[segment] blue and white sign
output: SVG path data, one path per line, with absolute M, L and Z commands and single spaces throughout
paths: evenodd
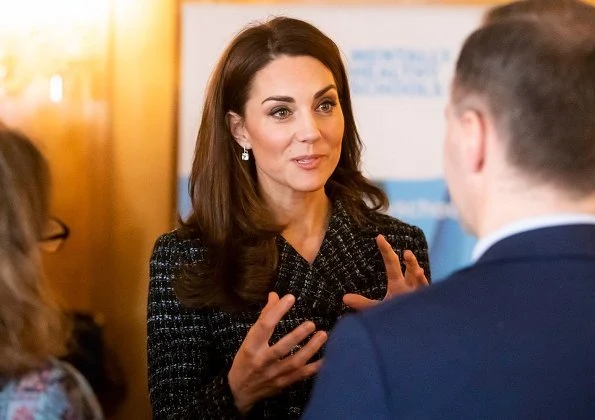
M 282 15 L 304 19 L 315 25 L 333 39 L 343 52 L 349 75 L 355 116 L 364 145 L 363 168 L 366 175 L 383 186 L 390 198 L 390 214 L 423 229 L 429 242 L 433 279 L 438 280 L 468 262 L 474 240 L 462 231 L 443 180 L 442 151 L 445 126 L 443 115 L 456 58 L 465 37 L 479 25 L 484 7 L 427 6 L 419 7 L 390 5 L 386 6 L 226 5 L 188 3 L 182 6 L 180 114 L 179 119 L 179 210 L 183 215 L 189 210 L 188 181 L 205 88 L 210 74 L 223 50 L 235 35 L 248 23 Z

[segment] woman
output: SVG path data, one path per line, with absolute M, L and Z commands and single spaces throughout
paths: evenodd
M 349 306 L 361 309 L 386 296 L 423 285 L 429 275 L 426 240 L 421 230 L 377 212 L 388 204 L 385 194 L 363 177 L 359 169 L 361 145 L 353 117 L 346 73 L 336 44 L 312 25 L 296 19 L 276 18 L 266 23 L 246 28 L 230 43 L 213 73 L 207 92 L 197 141 L 190 186 L 192 212 L 179 229 L 159 237 L 152 255 L 148 312 L 148 346 L 150 394 L 155 418 L 234 418 L 242 415 L 255 418 L 299 418 L 309 394 L 312 376 L 320 366 L 319 353 L 327 333 Z M 404 278 L 394 249 L 406 258 L 407 274 Z
M 64 353 L 67 337 L 67 332 L 62 317 L 44 290 L 40 253 L 41 248 L 54 248 L 67 236 L 67 227 L 49 218 L 49 169 L 47 163 L 36 148 L 25 136 L 0 125 L 0 420 L 11 420 L 35 418 L 52 419 L 103 419 L 100 407 L 89 385 L 77 370 L 67 363 L 55 359 Z

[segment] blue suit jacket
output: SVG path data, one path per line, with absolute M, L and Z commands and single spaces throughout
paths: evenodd
M 305 414 L 306 419 L 595 419 L 595 225 L 571 225 L 534 230 L 507 238 L 494 245 L 473 265 L 422 291 L 399 298 L 362 313 L 343 318 L 330 336 L 324 363 Z

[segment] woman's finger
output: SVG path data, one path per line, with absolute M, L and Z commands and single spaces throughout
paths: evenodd
M 309 320 L 300 325 L 283 337 L 276 343 L 270 347 L 271 359 L 280 359 L 284 357 L 297 345 L 306 339 L 311 334 L 315 331 L 315 324 Z
M 267 313 L 273 306 L 274 308 L 274 304 L 280 300 L 279 295 L 275 292 L 269 292 L 268 295 L 266 304 L 262 310 L 260 316 L 258 317 L 261 317 Z
M 317 353 L 328 339 L 328 334 L 324 331 L 318 331 L 302 348 L 291 357 L 295 362 L 298 366 L 304 365 Z
M 381 302 L 376 300 L 369 299 L 361 295 L 349 293 L 343 296 L 343 300 L 344 304 L 358 311 L 372 307 Z
M 413 252 L 407 249 L 404 253 L 404 259 L 406 267 L 406 275 L 407 281 L 410 286 L 421 286 L 429 284 L 427 278 L 425 277 L 423 268 L 421 268 Z
M 313 362 L 308 364 L 304 366 L 299 370 L 291 375 L 292 383 L 302 380 L 312 376 L 312 375 L 316 374 L 322 365 L 322 359 Z
M 295 297 L 289 294 L 275 302 L 274 295 L 271 299 L 255 323 L 249 331 L 249 338 L 257 343 L 268 343 L 278 323 L 291 308 L 295 302 Z M 267 308 L 270 303 L 271 307 Z
M 328 334 L 323 331 L 318 331 L 300 350 L 293 355 L 284 359 L 281 363 L 282 365 L 280 372 L 283 373 L 289 373 L 301 370 L 305 367 L 312 358 L 322 347 L 328 338 Z
M 308 378 L 312 376 L 317 373 L 322 365 L 322 360 L 318 360 L 301 367 L 300 369 L 294 370 L 281 377 L 276 381 L 277 389 L 282 389 L 293 384 L 297 382 Z
M 376 236 L 376 242 L 379 249 L 384 262 L 388 280 L 391 281 L 398 281 L 403 279 L 403 274 L 401 270 L 401 266 L 400 261 L 398 256 L 386 239 L 381 235 Z

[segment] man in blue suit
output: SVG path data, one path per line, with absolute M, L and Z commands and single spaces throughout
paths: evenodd
M 322 366 L 304 419 L 595 419 L 595 18 L 595 9 L 584 3 L 563 0 L 549 1 L 530 0 L 501 7 L 488 13 L 484 25 L 467 38 L 459 57 L 446 114 L 445 176 L 465 227 L 479 238 L 474 254 L 474 264 L 421 291 L 401 297 L 341 320 L 331 335 Z

